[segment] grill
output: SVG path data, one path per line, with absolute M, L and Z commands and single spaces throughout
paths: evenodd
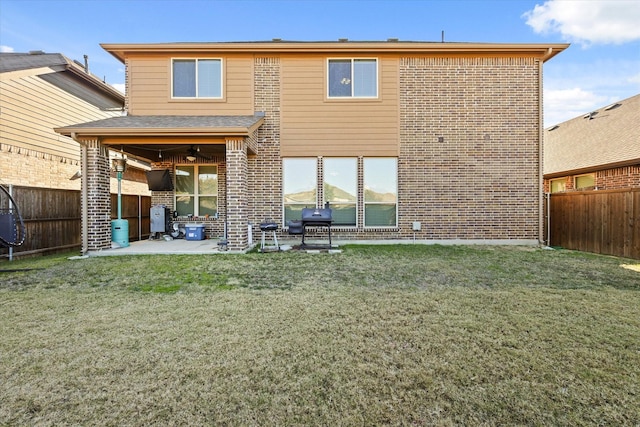
M 277 239 L 276 231 L 278 230 L 278 224 L 270 220 L 266 220 L 260 224 L 260 228 L 262 233 L 261 244 L 261 252 L 272 251 L 279 251 L 280 249 Z M 265 236 L 268 232 L 272 232 L 273 240 L 273 246 L 267 246 L 265 242 Z
M 332 214 L 332 209 L 328 208 L 321 209 L 309 208 L 302 208 L 301 221 L 289 221 L 288 225 L 290 234 L 302 234 L 302 239 L 301 246 L 303 247 L 310 246 L 305 243 L 306 227 L 326 227 L 328 231 L 328 241 L 329 239 L 328 248 L 330 249 L 332 245 L 331 236 Z M 323 247 L 325 245 L 319 245 Z

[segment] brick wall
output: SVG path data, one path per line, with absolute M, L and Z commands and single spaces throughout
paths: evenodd
M 87 195 L 88 223 L 86 224 L 87 242 L 87 250 L 92 251 L 111 248 L 111 211 L 110 188 L 110 168 L 107 150 L 97 141 L 88 141 L 85 149 L 87 154 Z
M 600 190 L 609 190 L 631 188 L 640 188 L 640 165 L 633 165 L 629 166 L 606 169 L 594 172 L 595 178 L 595 189 Z M 572 191 L 576 191 L 575 186 L 575 179 L 577 175 L 570 175 L 565 177 L 555 178 L 552 180 L 561 179 L 565 180 L 565 187 L 567 192 Z M 548 193 L 550 190 L 550 179 L 545 179 L 544 184 L 544 191 Z
M 537 239 L 539 230 L 539 89 L 539 63 L 531 58 L 403 58 L 400 65 L 401 138 L 399 164 L 399 237 L 413 236 L 412 221 L 421 221 L 422 229 L 415 237 L 429 239 Z
M 81 184 L 81 179 L 70 179 L 81 169 L 80 160 L 67 158 L 0 143 L 0 182 L 17 185 L 41 188 L 80 190 Z M 122 194 L 149 195 L 148 188 L 143 170 L 128 168 L 122 182 Z M 112 171 L 110 187 L 112 193 L 117 193 L 117 179 Z
M 437 239 L 515 239 L 538 240 L 540 203 L 539 148 L 540 105 L 539 90 L 540 72 L 539 61 L 529 58 L 403 58 L 400 63 L 400 142 L 398 162 L 399 200 L 399 225 L 394 229 L 335 228 L 335 237 L 339 239 Z M 255 63 L 255 110 L 266 112 L 266 121 L 257 134 L 259 151 L 257 156 L 249 158 L 249 192 L 250 220 L 257 223 L 268 217 L 282 224 L 282 163 L 279 153 L 279 116 L 280 68 L 278 58 L 256 58 Z M 414 221 L 420 221 L 423 229 L 415 234 L 411 226 Z M 362 225 L 362 206 L 358 207 L 358 223 Z M 319 183 L 322 177 L 319 160 Z
M 248 168 L 246 144 L 243 138 L 231 138 L 227 140 L 226 152 L 226 156 L 228 171 L 226 179 L 226 187 L 228 192 L 227 203 L 227 234 L 229 243 L 228 248 L 233 251 L 240 251 L 246 249 L 248 245 L 248 224 L 249 220 L 248 195 L 249 197 L 247 175 L 248 177 Z
M 79 190 L 81 183 L 79 179 L 69 180 L 81 167 L 78 159 L 71 159 L 17 147 L 6 144 L 0 144 L 0 182 L 10 184 L 34 187 Z
M 248 185 L 250 198 L 248 202 L 249 208 L 249 220 L 254 226 L 255 233 L 259 233 L 258 224 L 268 218 L 282 224 L 282 163 L 280 155 L 280 59 L 275 57 L 257 57 L 254 62 L 255 77 L 254 75 L 255 94 L 254 109 L 265 113 L 265 122 L 258 130 L 254 137 L 257 141 L 258 155 L 248 157 Z
M 596 172 L 596 185 L 598 189 L 603 190 L 630 188 L 640 188 L 640 165 L 632 165 L 634 166 L 629 166 L 604 170 Z

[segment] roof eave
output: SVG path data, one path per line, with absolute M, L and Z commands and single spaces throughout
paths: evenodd
M 598 165 L 594 166 L 590 166 L 563 171 L 546 173 L 543 176 L 544 179 L 551 179 L 563 177 L 597 172 L 598 171 L 622 167 L 640 165 L 640 158 L 637 158 L 629 160 Z
M 196 54 L 204 52 L 237 53 L 257 52 L 264 53 L 334 53 L 338 52 L 353 53 L 402 53 L 425 54 L 513 54 L 534 56 L 546 61 L 569 47 L 569 44 L 522 44 L 476 43 L 400 42 L 396 41 L 378 42 L 348 42 L 274 42 L 186 43 L 164 43 L 118 44 L 102 43 L 100 46 L 123 63 L 128 55 L 139 53 L 171 53 L 178 52 L 182 54 L 189 53 Z

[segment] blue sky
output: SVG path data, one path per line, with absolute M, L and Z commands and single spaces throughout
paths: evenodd
M 62 54 L 82 62 L 85 54 L 89 56 L 90 71 L 119 88 L 124 88 L 124 66 L 100 47 L 98 43 L 120 43 L 226 41 L 261 41 L 275 38 L 304 41 L 348 39 L 353 40 L 384 40 L 392 38 L 409 41 L 441 41 L 442 30 L 448 42 L 549 43 L 572 43 L 571 47 L 545 64 L 544 71 L 545 128 L 555 124 L 640 93 L 640 0 L 488 0 L 350 0 L 234 0 L 0 0 L 0 51 L 25 52 L 36 50 Z

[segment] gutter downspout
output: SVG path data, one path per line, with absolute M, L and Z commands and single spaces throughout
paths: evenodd
M 88 161 L 87 146 L 85 142 L 77 138 L 77 134 L 72 131 L 71 136 L 73 140 L 80 144 L 81 152 L 81 213 L 82 243 L 81 254 L 84 255 L 88 252 L 88 175 L 87 177 Z
M 538 76 L 538 95 L 539 99 L 538 112 L 539 122 L 538 126 L 539 142 L 539 148 L 538 195 L 538 213 L 539 217 L 538 222 L 538 237 L 539 243 L 543 243 L 544 237 L 544 191 L 543 172 L 544 150 L 544 146 L 543 99 L 543 65 L 544 61 L 540 60 L 538 62 L 539 73 Z M 553 50 L 549 48 L 550 54 Z

